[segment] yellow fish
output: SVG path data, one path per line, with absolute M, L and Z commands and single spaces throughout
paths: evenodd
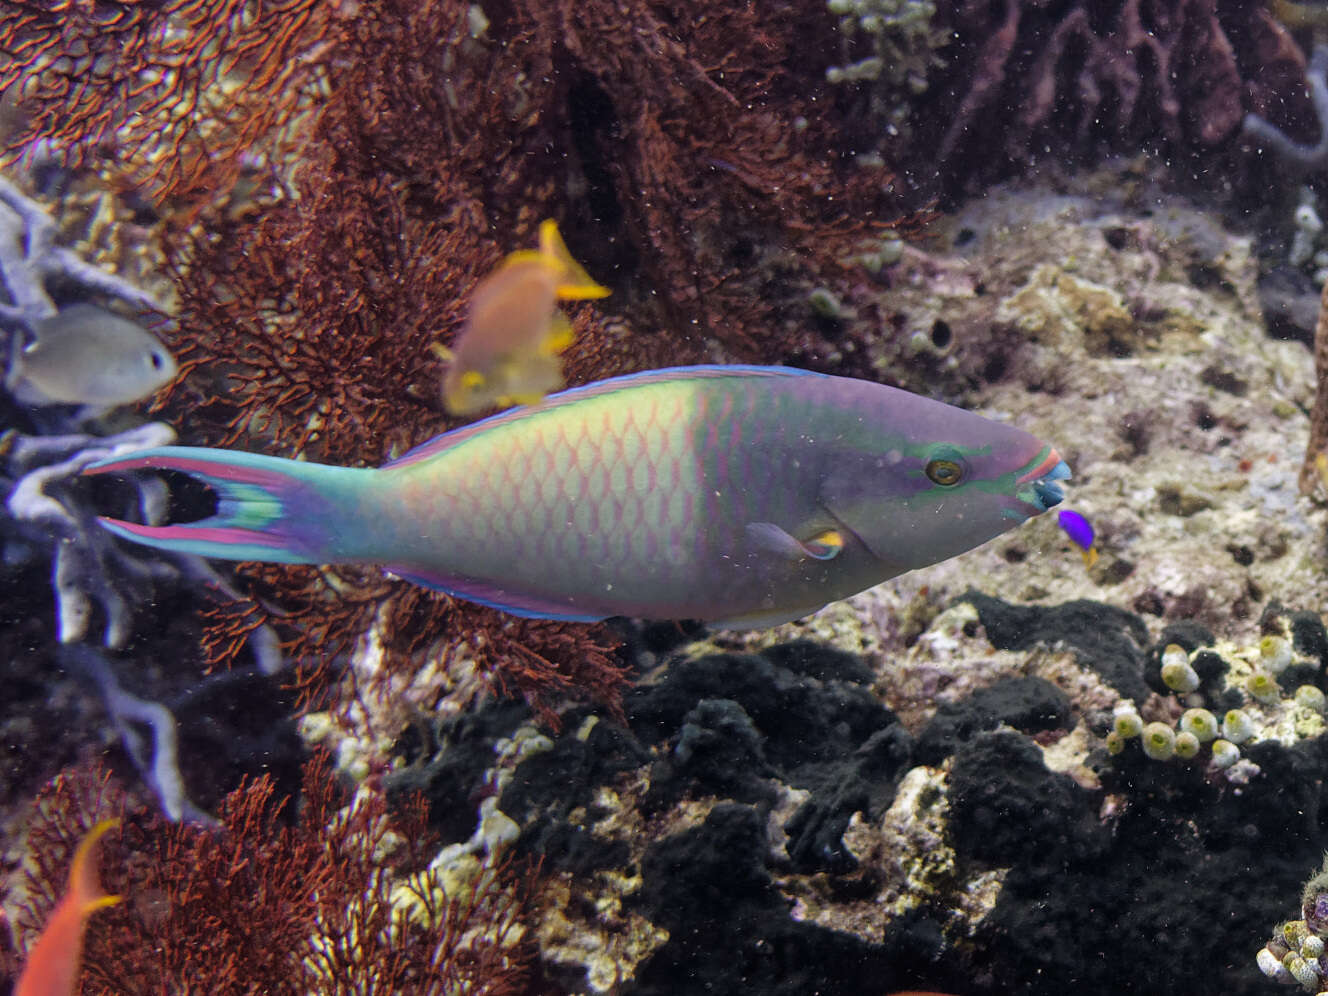
M 531 404 L 564 385 L 559 356 L 572 342 L 571 324 L 555 305 L 557 301 L 602 298 L 611 292 L 596 283 L 571 256 L 552 219 L 540 225 L 538 249 L 513 252 L 475 288 L 467 320 L 452 351 L 435 345 L 435 352 L 450 363 L 443 385 L 444 403 L 452 414 L 465 415 L 496 406 Z

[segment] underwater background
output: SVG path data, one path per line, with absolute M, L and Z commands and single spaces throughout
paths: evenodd
M 0 323 L 5 371 L 0 423 L 0 993 L 877 994 L 996 994 L 1328 991 L 1325 773 L 1328 676 L 1328 230 L 1328 5 L 1264 0 L 859 0 L 681 3 L 544 0 L 0 0 Z M 973 548 L 782 624 L 732 630 L 669 617 L 581 622 L 519 615 L 412 583 L 371 563 L 233 563 L 136 545 L 100 524 L 195 521 L 233 508 L 183 473 L 84 473 L 177 442 L 357 468 L 376 467 L 511 402 L 632 373 L 694 364 L 783 366 L 891 385 L 1033 434 L 1069 464 L 1063 503 Z M 535 284 L 517 373 L 477 414 L 455 404 L 456 370 L 492 377 L 478 305 L 537 252 L 577 278 Z M 806 563 L 835 560 L 846 537 L 763 532 Z M 512 459 L 492 505 L 541 489 L 541 468 Z M 72 941 L 49 927 L 73 909 Z

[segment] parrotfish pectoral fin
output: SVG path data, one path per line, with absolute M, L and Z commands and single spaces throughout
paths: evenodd
M 771 522 L 753 522 L 747 524 L 746 531 L 753 544 L 760 548 L 794 560 L 812 559 L 824 561 L 832 559 L 840 553 L 844 545 L 844 537 L 838 530 L 828 529 L 805 541 L 801 541 L 780 527 Z
M 259 560 L 283 563 L 326 563 L 338 559 L 326 545 L 326 538 L 340 533 L 334 513 L 335 490 L 340 482 L 367 472 L 313 464 L 254 454 L 190 447 L 158 447 L 91 465 L 84 474 L 117 473 L 134 470 L 171 470 L 189 474 L 214 489 L 218 498 L 216 514 L 199 521 L 167 526 L 149 526 L 108 518 L 98 519 L 104 527 L 122 538 L 168 551 L 229 560 Z

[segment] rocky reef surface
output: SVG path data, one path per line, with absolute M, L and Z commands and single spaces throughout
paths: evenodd
M 573 992 L 885 992 L 906 986 L 969 993 L 1151 992 L 1180 990 L 1200 979 L 1228 994 L 1269 991 L 1255 956 L 1275 924 L 1297 913 L 1300 888 L 1323 854 L 1323 698 L 1328 641 L 1318 609 L 1325 603 L 1324 512 L 1296 489 L 1314 383 L 1306 345 L 1266 335 L 1251 241 L 1122 167 L 1086 179 L 1074 190 L 1004 188 L 944 219 L 856 296 L 832 344 L 853 362 L 889 371 L 905 384 L 1013 421 L 1054 442 L 1076 471 L 1065 502 L 1095 523 L 1101 557 L 1090 568 L 1049 513 L 965 556 L 889 582 L 795 625 L 687 642 L 675 627 L 638 634 L 644 677 L 625 702 L 627 725 L 583 709 L 502 774 L 497 807 L 520 827 L 517 851 L 540 856 L 550 880 L 534 930 L 546 984 Z M 423 787 L 463 841 L 476 826 L 454 800 L 486 783 L 515 740 L 533 736 L 518 709 L 447 718 L 396 745 L 398 788 Z

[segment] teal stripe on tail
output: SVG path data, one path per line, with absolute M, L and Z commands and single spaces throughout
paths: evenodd
M 215 490 L 218 500 L 217 513 L 200 521 L 164 526 L 149 526 L 108 518 L 99 519 L 106 528 L 125 539 L 170 551 L 212 558 L 293 563 L 330 563 L 346 559 L 336 547 L 346 521 L 343 493 L 351 482 L 370 471 L 328 466 L 240 452 L 190 447 L 158 447 L 90 465 L 86 474 L 116 473 L 132 470 L 172 470 L 189 474 Z

